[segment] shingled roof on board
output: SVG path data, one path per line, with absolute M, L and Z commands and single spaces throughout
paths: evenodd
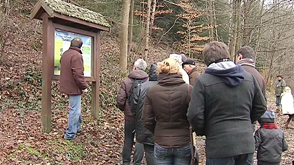
M 110 27 L 109 23 L 108 23 L 104 17 L 104 16 L 99 13 L 92 11 L 88 9 L 82 8 L 70 3 L 65 2 L 60 0 L 44 0 L 45 3 L 55 12 L 69 16 L 73 17 L 90 22 L 101 25 L 106 27 Z
M 54 13 L 74 18 L 87 22 L 102 26 L 110 29 L 110 25 L 102 14 L 80 7 L 77 6 L 73 4 L 65 2 L 61 0 L 39 0 L 35 6 L 31 14 L 31 18 L 41 19 L 40 18 L 40 14 L 44 11 L 48 13 L 50 17 L 54 17 L 56 16 Z M 42 9 L 43 9 L 45 10 L 41 10 Z

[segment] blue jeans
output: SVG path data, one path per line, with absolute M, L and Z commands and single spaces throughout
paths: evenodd
M 159 165 L 190 165 L 191 157 L 191 144 L 188 145 L 183 147 L 175 148 L 164 148 L 156 144 L 155 143 L 154 155 L 155 153 L 156 164 Z
M 66 130 L 66 132 L 64 136 L 65 139 L 73 139 L 76 137 L 76 133 L 79 131 L 81 131 L 81 123 L 82 119 L 81 112 L 81 95 L 69 95 L 69 111 L 68 122 L 68 126 Z
M 124 140 L 124 144 L 122 154 L 123 160 L 123 164 L 125 165 L 129 165 L 131 161 L 131 155 L 134 142 L 135 128 L 135 121 L 133 120 L 131 121 L 125 121 L 125 125 L 124 134 L 125 135 Z M 134 161 L 133 159 L 134 165 L 140 165 L 142 160 L 144 156 L 144 147 L 142 143 L 140 143 L 136 142 L 135 146 L 134 157 Z
M 230 157 L 221 158 L 217 159 L 206 159 L 206 165 L 252 165 L 254 164 L 253 157 L 253 153 L 249 154 L 246 154 L 238 155 Z

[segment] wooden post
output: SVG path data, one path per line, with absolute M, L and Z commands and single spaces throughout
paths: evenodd
M 54 28 L 52 22 L 53 21 L 49 19 L 47 12 L 42 15 L 43 23 L 43 43 L 42 64 L 42 103 L 42 110 L 41 114 L 42 122 L 42 130 L 47 133 L 51 132 L 52 127 L 51 120 L 52 117 L 51 112 L 51 84 L 53 76 L 53 71 L 54 63 L 53 59 L 54 53 Z
M 100 72 L 101 68 L 100 59 L 100 48 L 101 44 L 100 39 L 100 32 L 99 30 L 96 34 L 96 37 L 94 37 L 94 51 L 92 52 L 96 53 L 94 55 L 94 67 L 93 67 L 95 71 L 93 73 L 95 74 L 93 75 L 96 81 L 93 81 L 92 84 L 92 116 L 96 119 L 98 119 L 99 115 L 99 95 L 100 77 Z

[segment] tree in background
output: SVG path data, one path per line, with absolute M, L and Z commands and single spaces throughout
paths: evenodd
M 200 23 L 199 18 L 204 16 L 206 12 L 198 8 L 196 8 L 195 4 L 192 3 L 191 0 L 182 0 L 181 2 L 177 4 L 177 5 L 183 9 L 183 13 L 176 15 L 183 20 L 183 22 L 182 26 L 184 30 L 176 32 L 182 36 L 182 40 L 178 43 L 177 43 L 179 51 L 187 53 L 191 58 L 193 53 L 202 51 L 204 46 L 203 43 L 206 43 L 211 38 L 208 36 L 203 36 L 199 35 L 204 31 L 213 28 L 213 26 L 207 26 L 201 22 Z
M 119 65 L 123 72 L 124 73 L 128 72 L 127 71 L 127 66 L 128 48 L 128 27 L 129 20 L 130 6 L 131 0 L 123 0 L 122 18 L 122 29 L 120 39 L 121 37 L 120 44 L 120 54 Z
M 246 45 L 253 47 L 256 53 L 255 55 L 258 68 L 267 78 L 269 84 L 278 72 L 283 74 L 286 79 L 291 77 L 291 73 L 288 68 L 284 64 L 292 66 L 292 58 L 291 53 L 294 47 L 290 44 L 294 41 L 293 19 L 294 11 L 293 1 L 285 0 L 203 0 L 191 1 L 185 0 L 151 0 L 150 15 L 150 20 L 149 35 L 146 34 L 147 18 L 147 0 L 134 0 L 134 18 L 131 22 L 132 13 L 130 16 L 129 35 L 133 34 L 133 38 L 129 36 L 129 43 L 136 44 L 132 52 L 134 55 L 142 54 L 146 48 L 146 37 L 150 36 L 148 42 L 149 48 L 155 41 L 156 45 L 163 45 L 168 49 L 175 52 L 181 52 L 193 55 L 196 51 L 193 46 L 198 46 L 200 47 L 210 41 L 197 38 L 193 38 L 193 35 L 201 37 L 209 37 L 210 40 L 216 40 L 224 42 L 229 45 L 232 57 L 234 58 L 236 50 L 240 47 Z M 112 25 L 112 36 L 117 36 L 122 33 L 120 20 L 122 11 L 122 0 L 95 0 L 91 1 L 71 0 L 71 3 L 79 4 L 95 11 L 100 12 L 105 15 Z M 177 4 L 181 2 L 189 2 L 193 5 L 193 9 L 202 15 L 190 20 L 179 17 L 187 13 L 184 8 Z M 131 25 L 133 21 L 135 25 Z
M 141 35 L 141 42 L 144 41 L 145 41 L 144 50 L 144 52 L 145 60 L 148 56 L 149 51 L 150 40 L 152 40 L 152 29 L 153 31 L 154 32 L 163 30 L 163 29 L 154 25 L 154 20 L 155 22 L 156 17 L 166 14 L 172 13 L 172 10 L 161 10 L 165 7 L 159 4 L 157 4 L 157 0 L 147 0 L 147 2 L 141 2 L 143 8 L 140 10 L 135 11 L 135 16 L 140 17 L 143 25 L 145 25 L 141 27 L 145 30 L 144 31 L 143 35 Z

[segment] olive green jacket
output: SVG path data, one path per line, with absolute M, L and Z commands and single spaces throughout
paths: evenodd
M 275 88 L 275 95 L 277 96 L 281 96 L 281 94 L 282 94 L 285 87 L 286 87 L 286 83 L 283 79 L 279 81 L 279 80 L 276 81 Z

